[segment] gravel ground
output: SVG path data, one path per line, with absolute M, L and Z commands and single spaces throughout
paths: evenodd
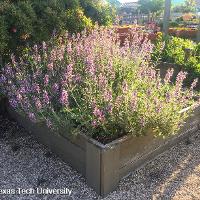
M 41 195 L 37 194 L 25 195 L 8 195 L 0 194 L 0 200 L 23 200 L 38 200 L 42 199 L 61 200 L 70 199 L 79 200 L 84 200 L 101 199 L 92 189 L 87 186 L 83 177 L 69 166 L 52 153 L 47 148 L 40 144 L 21 127 L 15 122 L 5 119 L 0 116 L 0 193 L 2 189 L 32 188 L 35 189 L 38 187 L 45 188 L 67 188 L 72 190 L 71 195 Z M 181 200 L 200 199 L 200 134 L 197 132 L 188 140 L 177 145 L 155 159 L 140 169 L 132 173 L 121 181 L 117 190 L 106 197 L 105 200 L 139 200 L 162 199 L 166 200 L 170 199 L 177 200 Z

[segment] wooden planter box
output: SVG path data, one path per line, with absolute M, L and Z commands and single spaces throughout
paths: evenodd
M 4 115 L 6 112 L 6 100 L 7 102 L 6 98 L 0 95 L 0 115 Z
M 160 71 L 160 75 L 161 79 L 165 79 L 164 78 L 166 74 L 168 69 L 173 68 L 174 70 L 174 71 L 171 81 L 175 83 L 176 79 L 177 76 L 180 71 L 186 71 L 186 68 L 184 66 L 172 63 L 166 62 L 161 62 L 155 67 Z M 194 79 L 198 77 L 191 76 L 190 73 L 192 73 L 192 71 L 190 72 L 188 72 L 188 74 L 185 80 L 184 79 L 184 83 L 183 86 L 186 87 L 190 87 Z M 200 81 L 198 81 L 197 86 L 195 88 L 196 91 L 200 91 Z
M 169 34 L 173 36 L 186 38 L 191 39 L 196 39 L 198 31 L 197 29 L 191 29 L 187 28 L 189 29 L 184 29 L 170 28 L 169 30 Z
M 177 135 L 165 139 L 159 138 L 155 138 L 152 133 L 147 133 L 147 135 L 139 137 L 127 136 L 123 137 L 105 145 L 100 143 L 93 139 L 82 134 L 80 134 L 74 138 L 69 138 L 53 133 L 43 124 L 35 124 L 15 111 L 9 106 L 7 106 L 8 115 L 14 119 L 29 132 L 36 136 L 39 141 L 50 148 L 54 152 L 59 155 L 62 159 L 68 163 L 85 177 L 87 184 L 91 187 L 100 195 L 104 196 L 116 189 L 121 178 L 128 175 L 131 172 L 157 156 L 174 145 L 199 129 L 200 117 L 200 107 L 196 108 L 192 116 L 188 118 L 186 122 Z
M 166 62 L 162 62 L 162 61 L 155 67 L 160 70 L 160 75 L 161 79 L 164 79 L 166 74 L 167 74 L 167 70 L 171 68 L 175 69 L 174 70 L 173 77 L 172 76 L 172 81 L 175 81 L 177 76 L 180 71 L 185 71 L 183 66 L 177 64 Z
M 134 33 L 132 29 L 130 28 L 132 27 L 123 27 L 119 28 L 116 28 L 116 31 L 119 35 L 120 44 L 123 46 L 125 41 L 127 40 L 131 42 L 132 42 L 133 37 L 132 34 Z M 148 37 L 149 40 L 154 41 L 157 39 L 157 34 L 155 33 L 148 33 L 143 32 L 144 36 L 145 37 L 143 38 Z

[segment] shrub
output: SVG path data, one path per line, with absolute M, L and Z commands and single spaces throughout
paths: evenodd
M 86 29 L 91 29 L 93 26 L 91 19 L 86 17 L 83 12 L 83 10 L 79 8 L 80 9 L 72 10 L 67 10 L 66 13 L 66 27 L 67 27 L 69 32 L 74 32 L 75 29 L 76 31 L 77 32 L 81 32 L 86 27 L 88 28 Z
M 95 22 L 98 22 L 99 25 L 103 25 L 105 26 L 112 25 L 114 21 L 116 13 L 116 12 L 115 8 L 111 5 L 107 3 L 105 3 L 105 1 L 84 0 L 80 0 L 80 4 L 83 9 L 86 16 L 91 18 L 95 24 Z
M 153 51 L 152 57 L 153 61 L 162 61 L 170 63 L 173 63 L 183 67 L 189 74 L 188 78 L 186 80 L 186 84 L 191 84 L 192 80 L 195 78 L 200 78 L 200 51 L 199 49 L 200 43 L 198 44 L 190 40 L 176 37 L 171 37 L 163 39 L 161 35 L 157 40 L 155 44 L 154 53 Z M 186 49 L 189 49 L 190 52 L 188 54 Z
M 165 40 L 165 46 L 162 57 L 163 57 L 163 60 L 166 61 L 174 63 L 181 65 L 183 65 L 185 62 L 185 50 L 186 48 L 193 49 L 195 45 L 195 43 L 193 41 L 176 37 L 172 37 Z
M 169 23 L 169 27 L 178 27 L 179 25 L 179 23 L 175 21 L 173 21 Z
M 57 130 L 61 128 L 67 127 L 71 129 L 70 133 L 77 134 L 81 131 L 101 141 L 109 139 L 113 139 L 125 134 L 130 134 L 139 136 L 145 134 L 147 130 L 151 130 L 157 135 L 167 136 L 175 133 L 187 116 L 187 113 L 180 113 L 180 111 L 193 103 L 193 89 L 196 84 L 196 79 L 189 91 L 182 91 L 182 83 L 187 73 L 181 72 L 177 77 L 175 85 L 171 85 L 170 81 L 173 71 L 169 70 L 163 83 L 155 69 L 149 66 L 153 46 L 149 40 L 135 30 L 131 44 L 127 40 L 125 46 L 120 47 L 115 31 L 104 29 L 96 29 L 88 35 L 84 33 L 71 37 L 66 34 L 58 39 L 57 45 L 43 43 L 43 47 L 34 46 L 33 50 L 29 51 L 18 61 L 12 55 L 12 62 L 4 67 L 3 72 L 0 78 L 0 82 L 3 93 L 7 95 L 10 103 L 17 111 L 25 114 L 33 121 L 46 121 L 47 126 Z
M 4 25 L 4 26 L 0 29 L 5 31 L 3 33 L 0 37 L 2 41 L 5 38 L 9 38 L 9 40 L 5 40 L 4 46 L 2 46 L 2 50 L 1 53 L 9 55 L 12 51 L 16 51 L 19 49 L 17 49 L 30 41 L 30 35 L 32 35 L 34 30 L 33 25 L 36 20 L 36 17 L 33 8 L 32 8 L 30 3 L 22 1 L 20 1 L 16 3 L 16 5 L 12 3 L 11 4 L 6 2 L 3 3 L 3 7 L 0 11 L 0 13 L 3 19 Z
M 36 0 L 21 0 L 19 1 L 3 0 L 0 4 L 0 55 L 2 55 L 4 60 L 8 59 L 7 55 L 9 55 L 14 52 L 16 54 L 20 55 L 23 48 L 31 46 L 36 43 L 40 43 L 43 41 L 48 41 L 56 31 L 57 35 L 63 31 L 67 30 L 71 33 L 76 33 L 81 31 L 86 28 L 86 29 L 90 29 L 96 21 L 102 25 L 108 25 L 112 20 L 114 16 L 110 9 L 107 9 L 111 7 L 102 4 L 102 7 L 97 7 L 93 2 L 93 9 L 97 11 L 95 16 L 90 12 L 83 7 L 82 8 L 79 0 L 42 0 L 44 1 Z M 89 0 L 89 2 L 85 2 L 84 6 L 90 5 Z
M 4 51 L 4 48 L 6 48 L 8 40 L 9 40 L 9 38 L 7 34 L 7 30 L 4 17 L 0 16 L 0 36 L 1 34 L 0 41 L 0 53 L 1 55 Z

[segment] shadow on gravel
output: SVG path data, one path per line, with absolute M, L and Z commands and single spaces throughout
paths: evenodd
M 130 192 L 130 199 L 138 199 L 136 200 L 145 199 L 162 200 L 169 199 L 180 200 L 199 199 L 200 197 L 199 184 L 200 186 L 200 134 L 196 132 L 193 136 L 177 145 L 173 147 L 147 164 L 142 168 L 132 173 L 131 175 L 120 182 L 119 193 Z

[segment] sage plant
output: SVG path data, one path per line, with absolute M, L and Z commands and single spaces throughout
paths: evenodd
M 97 139 L 108 138 L 113 139 L 126 134 L 130 134 L 139 136 L 151 131 L 156 135 L 166 136 L 175 133 L 183 123 L 188 114 L 187 112 L 181 114 L 181 110 L 193 104 L 193 89 L 198 81 L 196 79 L 193 83 L 190 90 L 183 90 L 182 84 L 186 76 L 186 72 L 180 72 L 177 77 L 176 83 L 171 83 L 171 78 L 173 74 L 173 70 L 168 71 L 164 80 L 161 80 L 159 73 L 150 64 L 151 55 L 153 47 L 152 43 L 145 37 L 141 31 L 134 29 L 131 42 L 127 41 L 121 46 L 115 31 L 101 28 L 97 28 L 89 34 L 85 32 L 75 35 L 70 36 L 66 33 L 53 42 L 45 43 L 40 47 L 36 45 L 21 58 L 17 59 L 12 54 L 12 62 L 8 64 L 3 68 L 0 80 L 0 87 L 9 99 L 10 105 L 19 112 L 23 113 L 34 122 L 45 122 L 48 127 L 57 131 L 64 130 L 63 134 L 78 134 L 80 131 Z

